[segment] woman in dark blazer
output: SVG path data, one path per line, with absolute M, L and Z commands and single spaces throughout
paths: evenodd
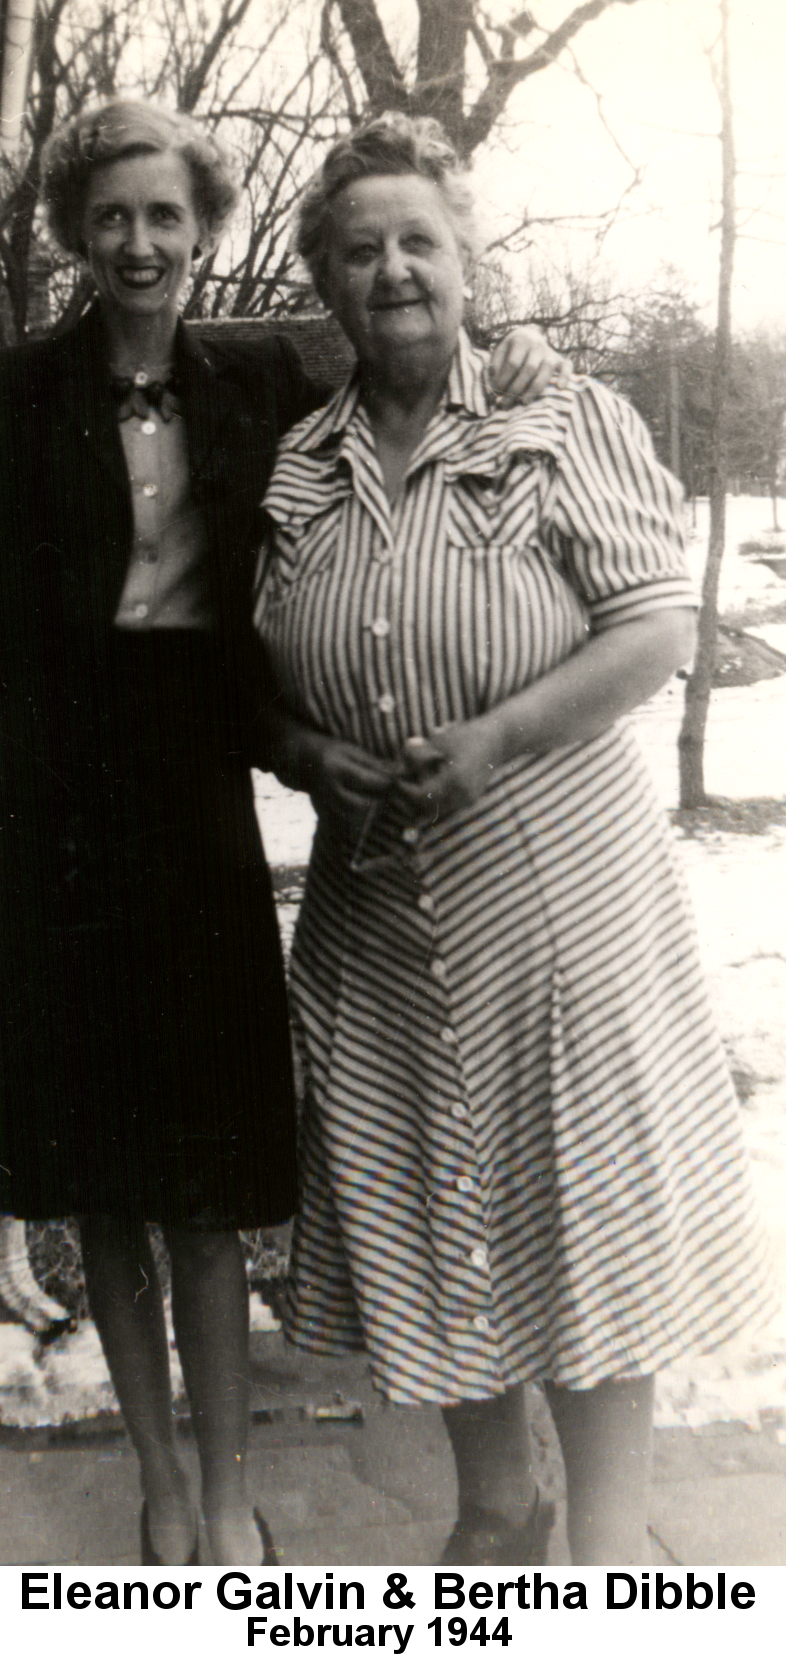
M 177 302 L 195 253 L 217 235 L 236 197 L 221 152 L 193 123 L 140 105 L 115 104 L 77 119 L 51 143 L 44 180 L 53 227 L 65 247 L 84 256 L 96 281 L 98 300 L 74 329 L 6 354 L 0 368 L 0 445 L 4 459 L 0 584 L 2 785 L 0 1092 L 0 1209 L 27 1217 L 78 1215 L 90 1303 L 142 1471 L 142 1560 L 178 1563 L 195 1556 L 198 1519 L 175 1450 L 163 1305 L 144 1220 L 160 1220 L 171 1256 L 173 1317 L 201 1462 L 205 1521 L 215 1562 L 259 1562 L 268 1536 L 245 1491 L 244 1460 L 248 1406 L 246 1277 L 237 1229 L 284 1221 L 296 1206 L 293 1094 L 284 982 L 270 883 L 255 818 L 249 766 L 266 764 L 272 704 L 248 599 L 259 541 L 258 510 L 280 434 L 320 400 L 292 349 L 279 339 L 237 349 L 205 345 L 178 322 Z
M 78 1215 L 89 1301 L 141 1469 L 143 1562 L 196 1562 L 198 1518 L 175 1449 L 164 1312 L 145 1220 L 160 1221 L 171 1257 L 173 1320 L 200 1458 L 204 1517 L 214 1563 L 275 1561 L 267 1526 L 246 1492 L 244 1466 L 248 1405 L 248 1300 L 238 1228 L 282 1222 L 296 1206 L 293 1093 L 284 981 L 269 877 L 256 825 L 249 768 L 272 764 L 276 703 L 251 615 L 252 580 L 260 541 L 260 506 L 280 435 L 321 401 L 286 341 L 209 346 L 178 322 L 178 302 L 195 256 L 219 235 L 236 199 L 224 156 L 195 123 L 142 104 L 119 101 L 77 117 L 49 141 L 43 188 L 53 232 L 92 271 L 98 299 L 76 327 L 6 354 L 0 363 L 0 449 L 4 457 L 0 606 L 0 904 L 4 940 L 0 978 L 0 1210 L 26 1217 Z M 535 396 L 558 360 L 526 332 L 496 357 L 500 384 Z

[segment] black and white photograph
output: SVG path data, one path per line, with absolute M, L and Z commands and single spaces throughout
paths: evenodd
M 321 1648 L 363 1644 L 395 1651 L 525 1642 L 517 1611 L 583 1603 L 582 1566 L 614 1610 L 711 1609 L 741 1637 L 764 1572 L 786 1564 L 786 136 L 786 13 L 772 0 L 31 0 L 0 0 L 0 1563 L 14 1568 L 13 1612 L 90 1604 L 90 1566 L 117 1567 L 117 1587 L 146 1576 L 185 1644 L 180 1589 L 204 1567 L 207 1587 L 287 1586 L 290 1615 L 250 1608 L 239 1643 L 307 1646 L 318 1575 Z M 453 1593 L 412 1617 L 402 1565 Z M 388 1573 L 386 1598 L 362 1599 L 363 1569 Z

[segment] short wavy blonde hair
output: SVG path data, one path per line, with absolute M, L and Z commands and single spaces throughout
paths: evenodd
M 474 199 L 467 173 L 440 123 L 431 118 L 412 118 L 400 111 L 390 111 L 367 121 L 332 146 L 323 163 L 306 188 L 296 212 L 293 243 L 306 266 L 321 300 L 327 299 L 327 270 L 331 230 L 331 203 L 338 193 L 361 178 L 414 174 L 431 180 L 438 188 L 466 265 L 476 257 L 479 241 Z
M 208 246 L 216 245 L 240 198 L 227 153 L 211 134 L 189 116 L 137 100 L 114 100 L 79 114 L 54 132 L 43 150 L 41 194 L 51 232 L 66 253 L 83 255 L 82 226 L 87 189 L 95 168 L 127 157 L 172 152 L 182 157 L 190 170 L 194 208 Z

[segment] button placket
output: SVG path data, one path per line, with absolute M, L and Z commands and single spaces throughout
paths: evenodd
M 364 651 L 365 667 L 370 703 L 383 718 L 394 717 L 397 707 L 389 646 L 391 631 L 390 619 L 392 575 L 392 548 L 387 537 L 383 535 L 381 527 L 376 526 L 371 550 L 372 566 L 367 572 L 366 590 L 363 600 L 363 628 L 368 644 Z
M 473 1125 L 458 1048 L 458 1032 L 449 1020 L 439 1030 L 439 1039 L 452 1056 L 456 1097 L 447 1096 L 441 1111 L 454 1128 L 454 1158 L 467 1164 L 451 1177 L 446 1172 L 447 1184 L 444 1199 L 454 1219 L 455 1267 L 451 1277 L 459 1305 L 465 1306 L 460 1325 L 465 1333 L 468 1327 L 479 1338 L 493 1337 L 493 1319 L 478 1304 L 493 1309 L 487 1239 L 487 1219 L 483 1185 L 478 1173 L 477 1154 Z M 429 971 L 438 996 L 445 998 L 449 964 L 438 953 L 429 960 Z M 417 904 L 424 916 L 431 916 L 437 907 L 433 897 L 424 893 L 418 896 Z

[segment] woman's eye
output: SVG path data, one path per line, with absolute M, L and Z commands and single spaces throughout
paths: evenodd
M 348 251 L 348 256 L 349 260 L 355 263 L 368 263 L 374 256 L 376 251 L 373 245 L 366 244 L 352 246 Z
M 431 250 L 433 247 L 432 239 L 425 234 L 416 233 L 408 237 L 403 245 L 408 250 L 415 252 L 423 252 Z

